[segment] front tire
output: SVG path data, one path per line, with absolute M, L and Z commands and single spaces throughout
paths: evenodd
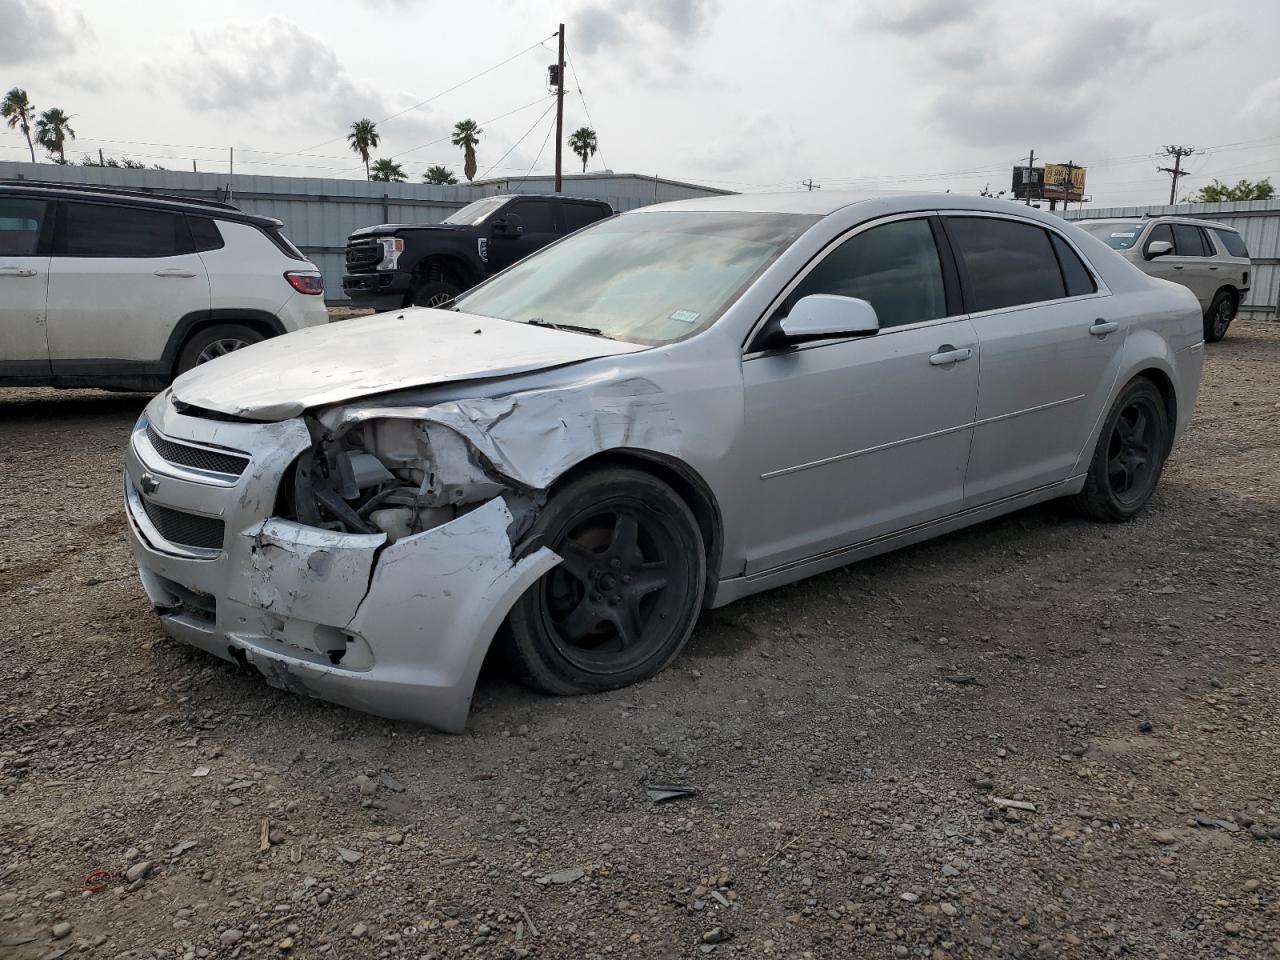
M 527 684 L 551 694 L 568 695 L 616 689 L 654 676 L 680 652 L 694 629 L 705 589 L 706 557 L 700 530 L 688 506 L 668 485 L 646 473 L 626 468 L 612 468 L 583 475 L 554 494 L 535 522 L 531 533 L 562 558 L 562 563 L 539 580 L 516 602 L 509 616 L 511 644 L 518 671 Z
M 1204 325 L 1204 339 L 1208 342 L 1214 343 L 1219 342 L 1224 338 L 1231 323 L 1234 319 L 1238 308 L 1236 295 L 1232 291 L 1226 290 L 1220 290 L 1215 295 L 1205 316 Z
M 1170 446 L 1172 431 L 1163 396 L 1149 379 L 1141 376 L 1127 385 L 1114 403 L 1104 422 L 1083 489 L 1075 498 L 1076 506 L 1087 516 L 1100 521 L 1117 522 L 1129 520 L 1141 512 L 1147 504 L 1159 480 Z
M 219 324 L 201 329 L 190 336 L 180 351 L 174 375 L 180 375 L 199 365 L 263 340 L 264 336 L 259 331 L 241 324 Z
M 413 291 L 410 298 L 412 305 L 422 307 L 442 307 L 456 298 L 462 291 L 458 286 L 445 281 L 438 281 L 427 283 Z

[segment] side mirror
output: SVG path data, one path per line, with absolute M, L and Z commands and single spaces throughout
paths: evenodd
M 1144 253 L 1145 259 L 1150 260 L 1173 253 L 1173 244 L 1168 241 L 1159 240 L 1149 242 L 1146 246 Z
M 780 321 L 779 330 L 784 343 L 794 343 L 839 337 L 866 336 L 877 334 L 880 326 L 874 307 L 865 299 L 825 294 L 814 294 L 802 297 Z
M 512 236 L 517 236 L 523 233 L 523 226 L 519 215 L 513 213 L 496 220 L 493 225 L 493 233 L 497 235 Z

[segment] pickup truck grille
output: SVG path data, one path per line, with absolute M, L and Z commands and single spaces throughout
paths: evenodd
M 371 241 L 358 241 L 348 244 L 345 253 L 345 263 L 348 269 L 376 269 L 377 264 L 381 261 L 383 254 L 382 246 Z

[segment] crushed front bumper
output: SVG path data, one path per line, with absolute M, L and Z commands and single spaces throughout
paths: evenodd
M 154 400 L 134 432 L 126 454 L 125 495 L 131 545 L 145 589 L 170 636 L 223 658 L 253 666 L 273 685 L 390 718 L 410 720 L 455 733 L 464 728 L 478 671 L 496 630 L 517 598 L 560 559 L 544 547 L 516 561 L 507 531 L 513 517 L 504 499 L 496 498 L 443 525 L 387 545 L 385 536 L 337 533 L 272 517 L 277 490 L 290 463 L 311 444 L 305 425 L 296 420 L 273 424 L 228 423 L 178 415 L 163 394 Z M 201 532 L 222 521 L 222 545 L 180 543 L 192 530 Z M 228 470 L 222 474 L 190 466 L 191 460 Z M 190 454 L 191 448 L 226 458 L 210 461 Z M 248 461 L 241 473 L 233 477 L 236 456 Z M 204 523 L 183 524 L 182 515 Z

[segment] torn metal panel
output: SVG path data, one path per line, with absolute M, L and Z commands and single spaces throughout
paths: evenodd
M 253 345 L 246 354 L 221 357 L 216 364 L 197 367 L 179 377 L 172 389 L 174 398 L 183 403 L 253 420 L 278 421 L 300 416 L 307 409 L 383 392 L 470 379 L 500 377 L 597 358 L 643 351 L 644 346 L 598 337 L 450 311 L 410 308 L 399 311 L 306 328 Z

